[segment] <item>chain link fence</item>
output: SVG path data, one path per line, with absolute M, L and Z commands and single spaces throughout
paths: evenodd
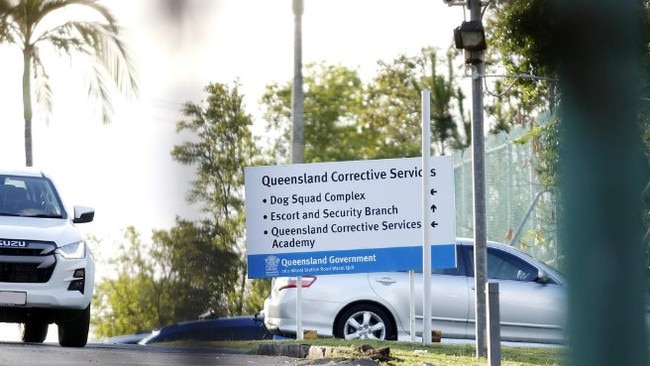
M 510 244 L 539 259 L 557 268 L 562 268 L 562 252 L 558 246 L 555 195 L 551 192 L 545 191 L 536 174 L 532 141 L 522 142 L 521 138 L 528 132 L 527 128 L 517 125 L 509 134 L 503 133 L 487 136 L 485 143 L 487 239 Z M 456 234 L 461 237 L 473 237 L 473 169 L 471 148 L 454 154 L 454 167 L 456 194 Z

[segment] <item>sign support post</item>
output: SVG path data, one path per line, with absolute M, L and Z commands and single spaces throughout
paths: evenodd
M 432 344 L 431 327 L 431 244 L 429 223 L 431 222 L 430 218 L 429 201 L 430 174 L 422 174 L 422 216 L 423 220 L 422 229 L 423 263 L 423 334 L 422 338 L 424 346 Z M 430 90 L 424 90 L 421 97 L 422 103 L 422 167 L 429 167 L 431 158 L 430 145 L 431 134 L 430 121 Z

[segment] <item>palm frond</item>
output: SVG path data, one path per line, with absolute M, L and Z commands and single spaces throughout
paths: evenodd
M 37 51 L 46 47 L 50 47 L 62 54 L 66 54 L 73 60 L 80 55 L 88 61 L 93 72 L 89 84 L 89 95 L 102 100 L 104 122 L 108 122 L 108 115 L 112 108 L 110 99 L 111 79 L 119 91 L 128 96 L 136 95 L 138 91 L 135 68 L 127 47 L 121 36 L 122 30 L 111 11 L 97 0 L 0 0 L 0 43 L 9 43 L 22 48 L 25 56 L 31 59 L 29 64 L 35 70 L 33 77 L 37 87 L 36 94 L 39 102 L 51 109 L 52 93 L 44 65 Z M 93 12 L 100 16 L 101 21 L 70 21 L 60 24 L 60 18 L 56 18 L 61 9 L 77 6 Z M 26 163 L 31 166 L 31 141 L 31 126 L 31 80 L 27 80 L 23 87 L 23 91 L 26 96 L 25 109 Z M 50 18 L 56 22 L 49 22 Z
M 12 5 L 10 0 L 0 0 L 0 43 L 9 42 L 13 40 L 11 29 L 13 25 L 10 20 L 10 16 Z
M 136 70 L 132 61 L 132 56 L 118 34 L 113 33 L 113 29 L 110 25 L 93 22 L 70 21 L 53 28 L 42 34 L 37 42 L 48 42 L 57 49 L 66 53 L 74 51 L 91 56 L 106 69 L 120 91 L 126 95 L 137 94 Z
M 64 7 L 74 5 L 78 5 L 95 10 L 105 21 L 105 23 L 93 22 L 70 22 L 73 26 L 77 27 L 77 31 L 88 41 L 94 39 L 95 50 L 98 55 L 103 54 L 107 57 L 118 56 L 127 64 L 124 66 L 128 76 L 128 85 L 133 91 L 137 91 L 137 84 L 135 78 L 135 69 L 131 63 L 126 61 L 130 60 L 130 53 L 120 36 L 122 32 L 122 28 L 118 25 L 118 21 L 109 8 L 95 0 L 51 0 L 44 3 L 42 13 L 49 13 Z M 105 66 L 109 65 L 116 61 L 102 60 Z M 102 50 L 107 51 L 114 48 L 111 52 L 99 52 Z M 103 42 L 95 42 L 103 37 Z M 115 72 L 114 75 L 119 76 L 120 72 Z M 98 35 L 102 37 L 95 37 Z
M 100 68 L 98 64 L 93 64 L 94 72 L 93 74 L 94 76 L 90 84 L 89 94 L 97 97 L 104 101 L 102 104 L 102 119 L 105 124 L 109 122 L 110 118 L 109 118 L 113 111 L 113 107 L 111 99 L 111 95 L 109 86 L 110 84 L 106 82 L 106 74 L 104 69 Z
M 98 62 L 104 67 L 112 78 L 119 91 L 128 96 L 132 96 L 138 94 L 137 75 L 131 54 L 121 36 L 122 30 L 115 17 L 109 9 L 95 0 L 50 0 L 46 1 L 35 1 L 41 7 L 35 12 L 39 14 L 30 21 L 39 22 L 47 16 L 62 8 L 77 5 L 92 9 L 104 18 L 102 22 L 76 21 L 70 21 L 47 30 L 42 33 L 32 44 L 49 42 L 55 49 L 68 54 L 76 52 L 93 57 L 93 62 Z
M 43 106 L 47 114 L 45 118 L 46 123 L 49 119 L 49 113 L 52 109 L 53 102 L 53 95 L 48 75 L 41 59 L 38 48 L 35 48 L 32 59 L 32 67 L 36 84 L 34 89 L 36 93 L 36 100 L 39 105 Z

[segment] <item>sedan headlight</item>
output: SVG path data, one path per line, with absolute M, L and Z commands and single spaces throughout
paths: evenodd
M 81 241 L 73 243 L 57 248 L 56 252 L 65 258 L 70 259 L 81 259 L 85 258 L 86 254 L 86 245 L 85 241 Z

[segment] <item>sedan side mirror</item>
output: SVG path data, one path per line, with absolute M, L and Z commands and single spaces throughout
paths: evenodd
M 546 284 L 550 282 L 550 279 L 545 271 L 539 268 L 537 276 L 534 281 L 541 284 Z

